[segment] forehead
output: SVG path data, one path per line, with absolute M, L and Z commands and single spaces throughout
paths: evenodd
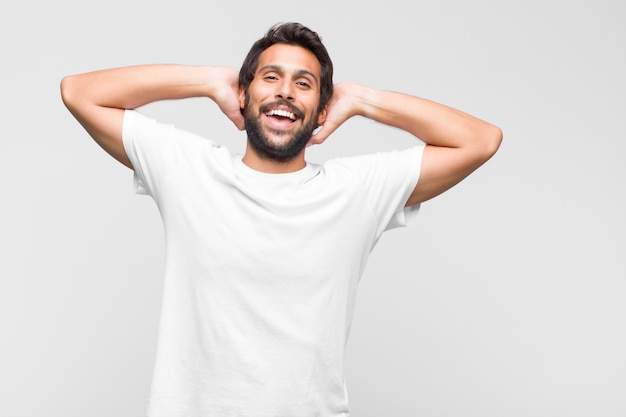
M 321 66 L 316 56 L 310 51 L 300 46 L 284 44 L 274 44 L 262 52 L 259 59 L 259 63 L 257 67 L 257 72 L 266 67 L 279 67 L 288 72 L 300 72 L 304 71 L 312 73 L 319 81 L 321 70 Z

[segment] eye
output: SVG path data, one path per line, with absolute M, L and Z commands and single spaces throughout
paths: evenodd
M 274 81 L 278 80 L 278 77 L 275 75 L 270 74 L 263 77 L 264 79 L 270 81 Z
M 307 81 L 301 80 L 299 81 L 297 81 L 296 84 L 301 87 L 304 88 L 308 89 L 312 87 L 311 86 Z

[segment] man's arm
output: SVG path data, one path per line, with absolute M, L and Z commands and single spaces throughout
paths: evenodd
M 335 85 L 335 90 L 327 108 L 327 118 L 323 128 L 311 138 L 310 143 L 315 144 L 321 143 L 344 122 L 353 116 L 360 115 L 384 124 L 402 129 L 412 134 L 426 143 L 421 166 L 420 178 L 416 187 L 407 201 L 406 206 L 418 204 L 434 197 L 454 186 L 483 164 L 497 151 L 502 139 L 502 133 L 499 128 L 462 112 L 431 101 L 401 93 L 377 90 L 351 83 L 344 83 Z
M 99 145 L 118 161 L 132 169 L 132 165 L 124 149 L 122 141 L 122 129 L 124 109 L 133 109 L 155 101 L 193 97 L 208 97 L 215 101 L 220 108 L 239 129 L 243 131 L 244 123 L 240 111 L 238 99 L 238 72 L 231 68 L 175 65 L 144 65 L 98 71 L 65 77 L 60 84 L 63 101 L 69 110 Z

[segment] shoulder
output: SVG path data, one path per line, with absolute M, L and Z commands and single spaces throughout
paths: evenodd
M 184 172 L 197 173 L 201 170 L 212 170 L 223 169 L 231 163 L 231 155 L 228 149 L 217 142 L 195 133 L 177 127 L 172 124 L 162 123 L 151 117 L 134 110 L 126 110 L 124 117 L 123 140 L 126 151 L 134 167 L 141 172 L 153 171 L 155 175 L 157 171 L 170 177 L 174 173 L 180 173 Z
M 223 148 L 219 143 L 201 135 L 178 127 L 171 123 L 165 123 L 142 113 L 136 110 L 125 110 L 124 114 L 123 131 L 123 137 L 124 141 L 129 143 L 147 147 L 170 147 L 172 151 L 185 151 L 192 154 L 202 149 L 219 148 Z

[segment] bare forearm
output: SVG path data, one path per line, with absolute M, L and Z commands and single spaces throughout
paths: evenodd
M 499 136 L 499 129 L 481 120 L 453 108 L 425 99 L 396 92 L 377 90 L 361 86 L 353 86 L 357 103 L 356 112 L 361 115 L 387 125 L 397 127 L 410 133 L 430 145 L 452 148 L 483 144 L 487 141 L 495 141 L 494 137 Z
M 210 67 L 158 64 L 118 68 L 99 71 L 66 77 L 62 82 L 62 92 L 64 100 L 70 107 L 73 102 L 87 102 L 98 106 L 125 109 L 136 108 L 154 101 L 211 95 L 211 74 L 215 67 Z

